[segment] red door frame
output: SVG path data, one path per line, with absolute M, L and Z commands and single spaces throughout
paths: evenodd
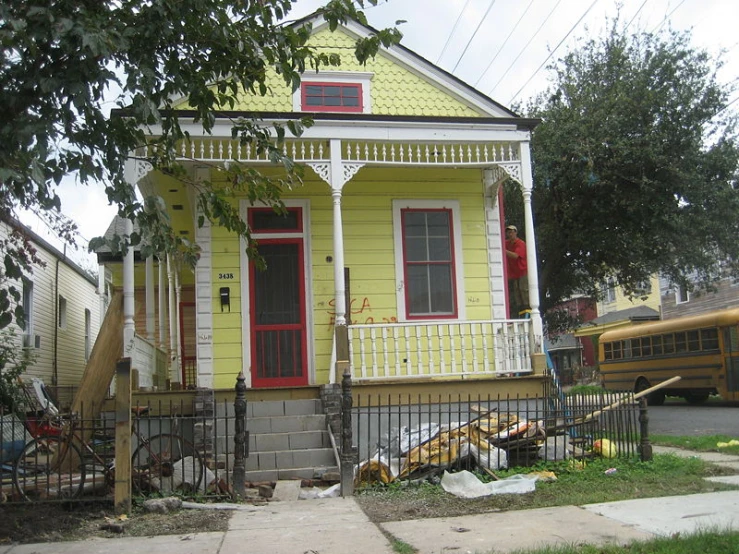
M 196 308 L 196 302 L 180 302 L 179 318 L 180 334 L 180 345 L 181 373 L 182 385 L 186 388 L 197 387 L 197 356 L 186 356 L 185 344 L 186 340 L 185 334 L 184 321 L 185 316 L 183 307 L 187 307 Z M 192 347 L 195 348 L 195 343 Z
M 283 238 L 259 238 L 259 245 L 280 244 L 298 244 L 298 256 L 299 308 L 300 324 L 264 325 L 256 327 L 255 276 L 256 268 L 253 262 L 249 262 L 249 290 L 250 324 L 251 376 L 251 387 L 258 388 L 308 385 L 307 340 L 306 301 L 304 256 L 304 241 L 302 237 L 287 237 Z M 302 367 L 302 374 L 294 377 L 260 378 L 256 367 L 257 355 L 257 347 L 256 334 L 258 330 L 268 331 L 279 330 L 299 330 L 302 344 L 300 356 Z

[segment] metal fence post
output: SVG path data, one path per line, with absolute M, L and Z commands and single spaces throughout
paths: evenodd
M 242 370 L 238 375 L 235 389 L 236 393 L 236 397 L 234 405 L 235 411 L 235 434 L 234 441 L 235 443 L 233 479 L 233 493 L 236 498 L 244 498 L 245 494 L 245 459 L 247 456 L 247 448 L 248 434 L 246 430 L 246 419 L 247 403 L 245 395 L 246 389 L 245 378 Z
M 647 406 L 648 404 L 646 396 L 639 399 L 639 412 L 640 434 L 641 436 L 639 449 L 641 462 L 651 461 L 653 457 L 652 446 L 649 439 L 648 428 L 648 411 Z

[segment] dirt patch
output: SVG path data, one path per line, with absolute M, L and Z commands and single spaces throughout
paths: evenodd
M 126 521 L 116 520 L 110 503 L 71 503 L 38 505 L 30 504 L 8 504 L 0 507 L 0 543 L 27 543 L 83 540 L 96 537 L 105 538 L 132 536 L 178 535 L 200 532 L 215 532 L 227 530 L 232 511 L 217 510 L 185 509 L 167 514 L 146 513 L 140 508 L 135 508 Z M 111 522 L 118 524 L 122 527 L 122 533 L 100 529 Z

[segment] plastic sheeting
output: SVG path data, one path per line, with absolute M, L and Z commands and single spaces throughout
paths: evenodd
M 441 482 L 441 486 L 446 492 L 462 498 L 477 498 L 487 496 L 503 494 L 523 494 L 535 491 L 535 484 L 538 479 L 538 475 L 515 475 L 505 479 L 484 483 L 473 474 L 467 470 L 454 473 L 444 472 Z

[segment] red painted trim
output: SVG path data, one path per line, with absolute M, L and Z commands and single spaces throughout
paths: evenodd
M 256 269 L 253 263 L 249 264 L 250 331 L 251 343 L 251 362 L 252 387 L 257 388 L 288 386 L 299 386 L 308 384 L 307 333 L 306 302 L 304 256 L 304 243 L 301 237 L 288 238 L 260 239 L 260 245 L 277 244 L 298 244 L 298 248 L 299 296 L 300 323 L 280 325 L 256 325 L 255 280 Z M 256 367 L 258 350 L 264 346 L 257 341 L 260 331 L 290 331 L 300 331 L 302 347 L 300 354 L 302 369 L 302 374 L 274 378 L 266 377 L 260 377 L 260 368 Z M 293 351 L 298 350 L 293 337 Z
M 185 347 L 184 310 L 181 308 L 188 307 L 196 308 L 195 302 L 180 302 L 179 318 L 180 334 L 180 346 L 181 382 L 186 389 L 189 385 L 196 386 L 197 384 L 197 357 L 186 357 Z M 195 360 L 195 382 L 188 382 L 187 375 L 187 363 Z M 194 341 L 197 337 L 192 337 Z
M 363 91 L 361 83 L 325 82 L 303 82 L 301 85 L 301 111 L 306 112 L 343 112 L 362 113 L 364 109 L 363 104 Z M 357 96 L 358 106 L 333 106 L 319 105 L 308 106 L 306 101 L 308 96 L 305 88 L 309 86 L 331 87 L 350 88 L 357 89 L 358 97 Z M 338 98 L 344 98 L 343 95 Z
M 456 281 L 456 261 L 454 237 L 454 225 L 453 210 L 449 208 L 429 209 L 417 208 L 400 209 L 401 221 L 401 233 L 404 281 L 405 311 L 405 319 L 410 320 L 427 320 L 450 319 L 458 319 L 458 305 Z M 450 262 L 433 261 L 417 262 L 408 262 L 405 249 L 406 237 L 405 214 L 409 212 L 448 212 L 450 247 Z M 453 309 L 452 313 L 442 313 L 423 315 L 412 315 L 408 312 L 410 303 L 408 285 L 408 265 L 443 265 L 451 267 L 451 286 Z
M 511 306 L 509 293 L 508 278 L 508 258 L 506 252 L 506 248 L 505 227 L 506 227 L 503 186 L 500 186 L 498 190 L 498 199 L 500 228 L 500 232 L 502 243 L 503 260 L 504 294 L 506 302 L 506 312 L 508 320 L 512 318 L 510 311 Z
M 286 233 L 303 232 L 303 212 L 301 207 L 286 207 L 286 211 L 290 213 L 297 213 L 297 226 L 293 228 L 286 227 L 279 229 L 267 229 L 255 227 L 253 214 L 258 212 L 262 213 L 267 212 L 276 214 L 272 208 L 267 207 L 263 208 L 249 208 L 247 212 L 247 222 L 252 232 L 257 233 L 269 233 L 273 234 L 282 233 Z

